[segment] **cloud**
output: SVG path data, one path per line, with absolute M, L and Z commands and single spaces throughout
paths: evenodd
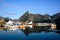
M 3 1 L 0 2 L 2 6 L 6 7 L 15 8 L 20 8 L 20 6 L 16 4 L 11 3 Z
M 17 13 L 12 13 L 8 12 L 10 13 L 2 13 L 5 15 L 17 15 Z

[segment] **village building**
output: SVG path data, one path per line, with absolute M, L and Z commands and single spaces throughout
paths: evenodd
M 7 23 L 6 21 L 5 28 L 6 28 L 10 30 L 14 30 L 18 29 L 19 23 L 20 22 L 15 22 L 11 20 L 10 19 Z
M 0 18 L 0 26 L 4 25 L 3 24 L 4 19 L 2 18 Z
M 24 30 L 25 28 L 26 30 L 26 22 L 20 22 L 20 24 L 19 28 Z
M 22 29 L 24 30 L 25 29 L 28 27 L 33 28 L 35 26 L 47 26 L 52 28 L 50 29 L 56 29 L 56 24 L 52 23 L 35 23 L 31 21 L 29 22 L 22 22 L 9 20 L 10 21 L 6 22 L 5 27 L 11 30 Z

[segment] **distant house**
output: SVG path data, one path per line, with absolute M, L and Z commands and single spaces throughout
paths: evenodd
M 9 20 L 10 21 L 6 22 L 5 27 L 8 27 L 13 26 L 13 21 Z
M 26 22 L 22 22 L 18 23 L 20 24 L 19 28 L 22 29 L 26 29 Z
M 20 26 L 21 23 L 19 21 L 15 21 L 15 23 L 13 20 L 13 27 L 17 27 Z
M 9 29 L 10 30 L 14 30 L 18 29 L 18 22 L 15 22 L 11 20 L 9 20 L 5 25 L 5 27 Z
M 51 29 L 56 29 L 56 24 L 51 24 Z
M 52 29 L 56 29 L 56 24 L 52 23 L 37 23 L 36 26 L 47 26 L 51 28 Z
M 0 21 L 4 21 L 4 19 L 2 18 L 0 18 Z
M 36 23 L 36 26 L 50 26 L 52 24 L 50 23 Z
M 4 19 L 2 18 L 0 18 L 0 26 L 4 25 L 3 24 Z
M 33 28 L 31 27 L 36 26 L 36 23 L 33 23 L 32 21 L 28 23 L 28 27 Z
M 32 28 L 34 28 L 32 27 L 37 25 L 31 21 L 29 22 L 19 22 L 21 23 L 19 27 L 20 29 L 24 29 L 28 27 Z
M 26 29 L 28 27 L 32 28 L 33 26 L 33 22 L 20 22 L 20 24 L 19 28 L 22 29 Z

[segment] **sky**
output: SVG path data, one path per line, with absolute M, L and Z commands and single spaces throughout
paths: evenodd
M 28 11 L 33 14 L 42 14 L 42 15 L 46 14 L 53 15 L 59 12 L 60 12 L 60 0 L 0 0 L 0 16 L 12 18 L 10 19 L 17 19 L 23 15 L 26 11 Z

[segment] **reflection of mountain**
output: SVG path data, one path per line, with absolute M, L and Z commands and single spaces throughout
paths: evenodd
M 48 27 L 35 27 L 31 28 L 27 28 L 24 30 L 22 30 L 28 37 L 29 33 L 34 33 L 32 32 L 39 33 L 43 31 L 46 32 L 46 33 L 50 31 L 49 29 L 48 31 Z
M 28 31 L 30 30 L 25 29 L 27 30 L 22 30 L 23 33 L 28 36 L 30 32 Z
M 54 33 L 60 34 L 60 31 L 58 31 Z
M 24 30 L 21 31 L 27 36 L 29 36 L 30 33 L 39 33 L 43 32 L 47 33 L 51 32 L 55 33 L 60 34 L 60 31 L 50 31 L 46 29 L 46 30 L 41 29 L 43 30 L 40 29 L 40 31 L 36 29 L 35 30 L 29 29 L 28 28 Z M 36 32 L 36 30 L 37 30 L 37 31 Z
M 22 30 L 22 33 L 26 35 L 27 36 L 29 36 L 30 33 L 39 33 L 43 32 L 47 33 L 52 32 L 59 34 L 60 34 L 60 31 L 50 31 L 46 29 L 48 29 L 47 26 L 45 30 L 44 27 L 40 28 L 42 27 L 38 28 L 40 27 L 36 28 L 37 27 L 33 28 L 27 28 L 24 30 L 20 29 L 12 31 L 15 32 L 15 33 L 19 32 L 19 36 Z M 12 30 L 3 30 L 6 31 L 10 31 Z

